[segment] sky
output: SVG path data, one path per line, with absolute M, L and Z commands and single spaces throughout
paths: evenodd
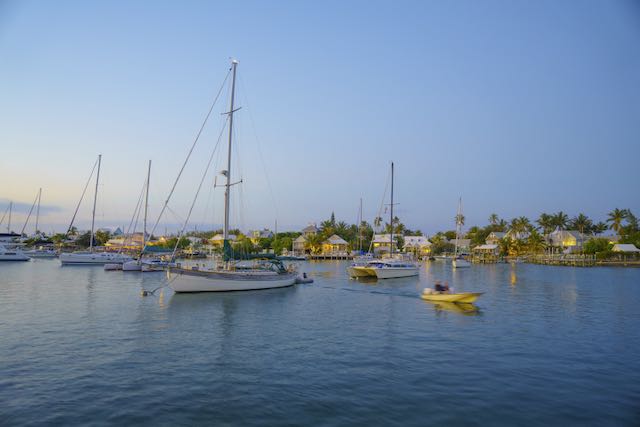
M 600 221 L 614 208 L 629 208 L 640 214 L 638 163 L 640 156 L 640 6 L 635 1 L 325 1 L 245 1 L 225 2 L 195 1 L 0 1 L 0 215 L 12 199 L 16 204 L 11 228 L 20 230 L 39 187 L 43 189 L 40 224 L 43 231 L 65 231 L 98 154 L 103 154 L 95 221 L 100 228 L 129 225 L 146 176 L 147 161 L 151 159 L 150 222 L 155 221 L 190 147 L 228 71 L 231 57 L 239 59 L 237 87 L 232 177 L 243 182 L 232 189 L 231 225 L 245 230 L 264 227 L 294 231 L 335 214 L 337 219 L 355 223 L 362 197 L 364 220 L 373 221 L 383 202 L 391 161 L 395 162 L 395 211 L 406 226 L 429 234 L 453 227 L 458 200 L 461 196 L 467 225 L 484 225 L 492 212 L 506 219 L 524 215 L 533 220 L 542 212 L 584 213 Z M 213 153 L 225 121 L 229 91 L 226 87 L 216 105 L 159 226 L 174 229 L 184 222 L 212 151 L 213 161 L 190 217 L 188 228 L 208 229 L 222 223 L 222 179 L 217 173 L 226 168 L 226 136 Z M 94 181 L 77 215 L 80 229 L 90 225 Z

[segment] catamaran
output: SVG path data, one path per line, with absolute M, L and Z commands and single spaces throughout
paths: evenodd
M 393 229 L 394 219 L 393 214 L 394 198 L 394 164 L 392 161 L 391 166 L 391 193 L 390 216 L 390 254 L 388 259 L 377 259 L 371 260 L 361 263 L 356 262 L 347 269 L 350 276 L 355 278 L 362 277 L 374 277 L 380 279 L 389 279 L 415 276 L 419 274 L 418 268 L 414 262 L 401 259 L 394 259 L 394 250 Z
M 270 259 L 265 259 L 264 255 L 259 255 L 260 259 L 255 259 L 251 261 L 242 261 L 242 258 L 250 258 L 246 255 L 236 253 L 231 247 L 229 240 L 230 191 L 232 186 L 231 177 L 231 166 L 233 127 L 234 104 L 236 75 L 238 61 L 234 59 L 231 63 L 232 78 L 231 85 L 230 107 L 227 113 L 229 122 L 228 139 L 227 169 L 221 173 L 226 179 L 224 198 L 223 257 L 223 262 L 212 269 L 194 267 L 190 268 L 179 266 L 169 267 L 167 271 L 170 286 L 176 293 L 191 292 L 208 292 L 258 290 L 286 287 L 296 284 L 297 271 L 285 268 L 282 262 L 274 257 Z
M 109 263 L 122 263 L 131 260 L 131 257 L 119 253 L 99 252 L 94 252 L 93 244 L 94 236 L 95 214 L 101 162 L 101 155 L 99 155 L 97 162 L 97 171 L 93 206 L 92 217 L 90 243 L 89 251 L 80 251 L 68 253 L 61 253 L 59 258 L 62 265 L 101 265 Z M 80 203 L 82 200 L 81 196 Z
M 460 197 L 456 218 L 456 236 L 454 253 L 454 257 L 452 261 L 452 265 L 454 269 L 461 268 L 469 268 L 471 265 L 471 263 L 460 256 L 458 256 L 458 249 L 459 243 L 461 236 L 461 228 L 463 223 L 462 206 L 462 202 Z

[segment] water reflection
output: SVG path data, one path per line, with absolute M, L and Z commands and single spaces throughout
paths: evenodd
M 480 309 L 472 303 L 459 303 L 427 301 L 425 299 L 424 303 L 432 306 L 437 314 L 439 314 L 445 311 L 468 316 L 474 316 L 480 314 Z

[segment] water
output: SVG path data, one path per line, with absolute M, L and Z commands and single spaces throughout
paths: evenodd
M 459 425 L 463 426 L 640 425 L 640 269 L 578 268 L 525 265 L 490 265 L 452 272 L 450 266 L 435 261 L 424 266 L 420 277 L 363 283 L 348 280 L 343 262 L 302 263 L 301 269 L 315 277 L 315 283 L 284 289 L 243 293 L 176 295 L 164 288 L 151 297 L 140 297 L 140 291 L 167 284 L 162 273 L 104 272 L 101 267 L 60 267 L 56 260 L 36 260 L 26 263 L 0 263 L 0 425 L 203 425 Z M 448 280 L 454 288 L 486 292 L 477 304 L 479 312 L 468 312 L 419 300 L 419 291 L 435 279 Z

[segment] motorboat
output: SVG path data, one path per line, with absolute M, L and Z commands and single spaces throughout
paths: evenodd
M 452 260 L 452 264 L 454 269 L 459 268 L 467 268 L 471 266 L 470 262 L 461 257 L 458 257 Z
M 351 266 L 349 269 L 351 276 L 356 278 L 361 277 L 374 277 L 380 279 L 387 279 L 407 277 L 417 276 L 419 273 L 418 267 L 414 263 L 400 260 L 388 259 L 390 260 L 373 260 L 361 266 Z
M 101 265 L 115 263 L 122 264 L 133 259 L 129 256 L 121 253 L 103 252 L 77 251 L 79 252 L 63 253 L 60 254 L 59 258 L 62 265 Z
M 17 248 L 9 249 L 4 245 L 0 243 L 0 261 L 28 261 L 31 259 L 26 255 L 21 250 Z
M 56 251 L 52 249 L 46 249 L 43 247 L 38 247 L 40 248 L 35 248 L 30 250 L 24 251 L 24 254 L 30 257 L 31 258 L 54 258 L 58 256 L 58 255 Z
M 481 292 L 464 292 L 460 293 L 440 292 L 434 290 L 430 288 L 425 288 L 421 296 L 422 299 L 430 301 L 437 301 L 453 303 L 472 303 L 478 299 L 483 293 Z

